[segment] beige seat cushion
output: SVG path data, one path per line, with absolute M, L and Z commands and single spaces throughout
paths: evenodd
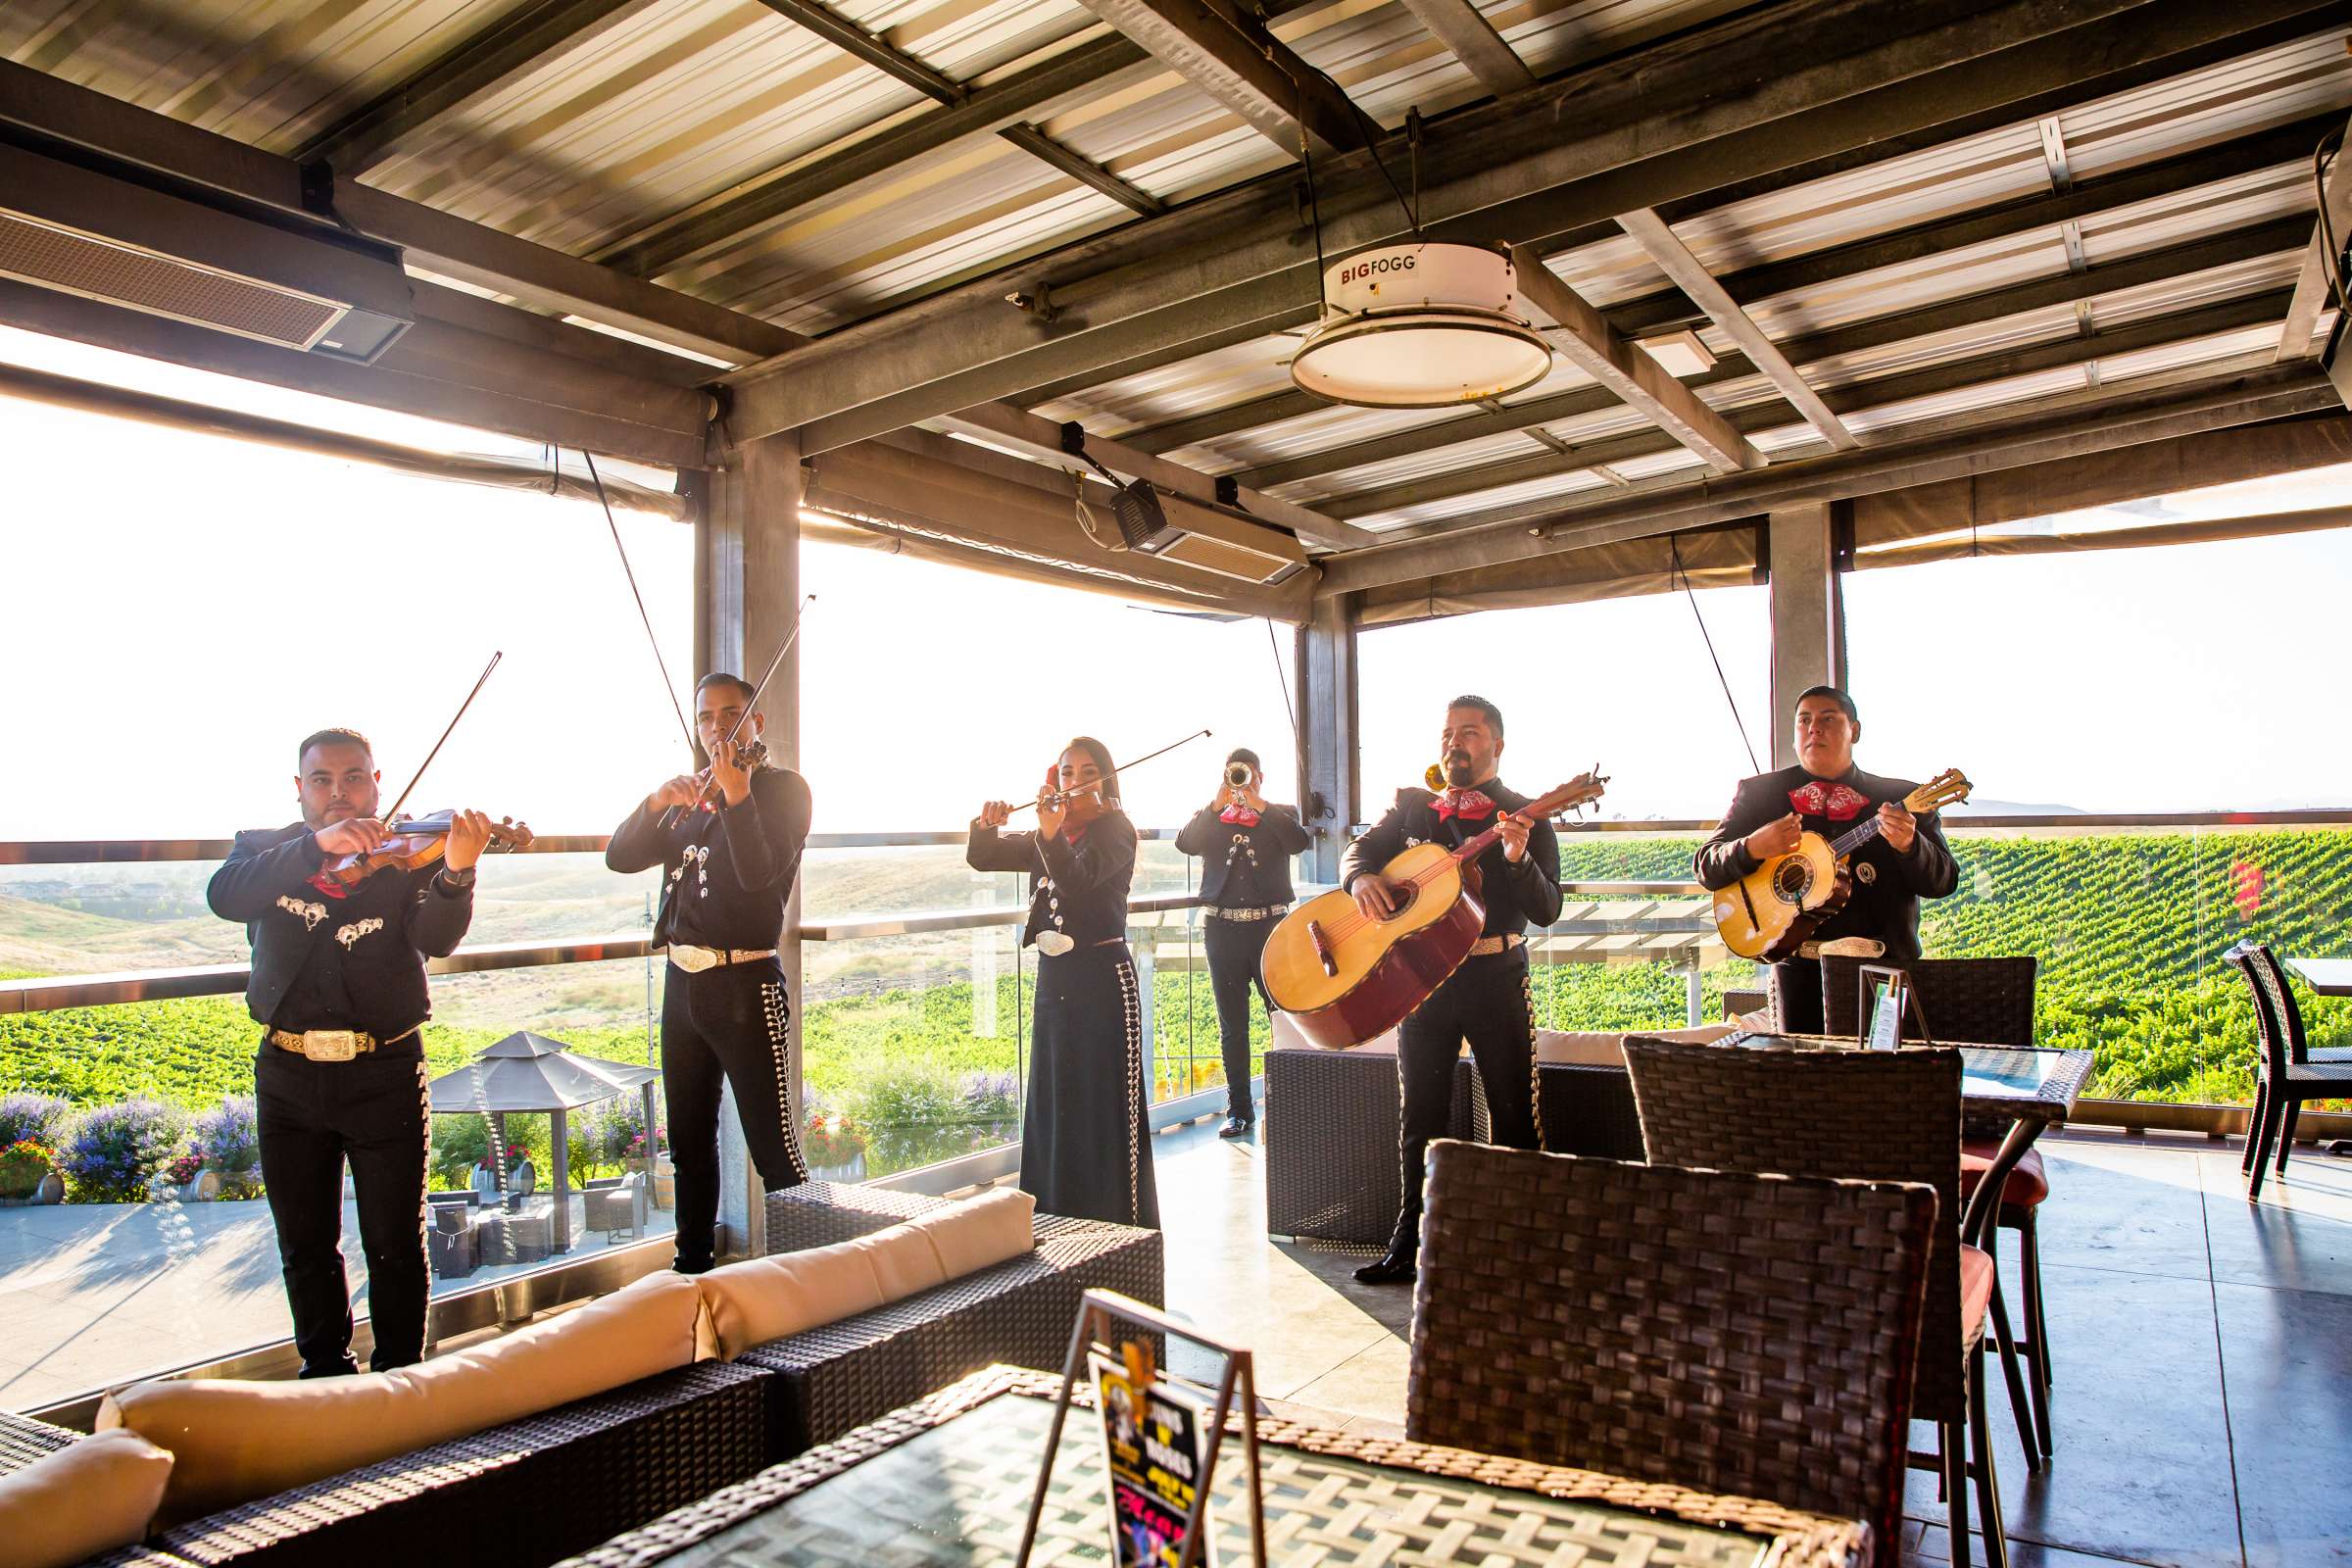
M 999 1190 L 845 1243 L 726 1265 L 698 1277 L 705 1310 L 699 1346 L 703 1354 L 729 1361 L 755 1346 L 818 1327 L 901 1299 L 1033 1250 L 1034 1197 L 1016 1190 Z
M 393 1372 L 301 1382 L 160 1381 L 132 1385 L 106 1397 L 97 1420 L 101 1429 L 127 1427 L 174 1455 L 162 1514 L 169 1525 L 482 1430 L 694 1361 L 701 1298 L 692 1279 L 666 1272 L 648 1276 L 587 1305 L 497 1339 Z
M 1270 1018 L 1269 1049 L 1307 1050 L 1327 1050 L 1307 1038 L 1289 1014 L 1275 1011 Z M 1349 1054 L 1377 1054 L 1396 1055 L 1397 1049 L 1397 1029 L 1392 1029 L 1350 1050 Z
M 65 1568 L 106 1550 L 142 1541 L 162 1501 L 172 1467 L 172 1455 L 133 1432 L 109 1431 L 79 1440 L 0 1478 L 0 1559 L 16 1568 Z
M 1622 1044 L 1628 1032 L 1569 1032 L 1539 1030 L 1536 1037 L 1538 1062 L 1599 1066 L 1623 1066 Z M 1680 1042 L 1709 1044 L 1736 1032 L 1731 1024 L 1719 1023 L 1676 1030 L 1652 1031 L 1630 1031 L 1645 1037 Z

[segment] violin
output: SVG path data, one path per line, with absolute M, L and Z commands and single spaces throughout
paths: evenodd
M 351 889 L 359 887 L 383 869 L 419 870 L 439 863 L 445 855 L 448 835 L 456 812 L 451 808 L 393 823 L 384 842 L 375 851 L 344 856 L 329 861 L 318 877 Z M 528 825 L 506 818 L 492 825 L 486 852 L 511 852 L 529 848 L 535 837 Z
M 1063 790 L 1058 783 L 1058 766 L 1050 766 L 1047 770 L 1045 784 L 1047 795 L 1042 803 L 1054 806 L 1064 812 L 1064 828 L 1087 826 L 1118 808 L 1117 803 L 1104 797 L 1102 778 Z

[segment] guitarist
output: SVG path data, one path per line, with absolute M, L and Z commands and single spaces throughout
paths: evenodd
M 1495 824 L 1499 838 L 1475 860 L 1486 916 L 1482 936 L 1464 962 L 1399 1029 L 1401 1207 L 1384 1257 L 1355 1271 L 1356 1280 L 1369 1284 L 1400 1283 L 1416 1277 L 1426 1146 L 1445 1131 L 1450 1118 L 1453 1064 L 1466 1038 L 1486 1091 L 1495 1142 L 1506 1147 L 1535 1150 L 1540 1132 L 1534 1086 L 1534 1032 L 1525 931 L 1556 921 L 1562 906 L 1556 835 L 1548 821 L 1530 822 L 1507 815 L 1530 802 L 1497 780 L 1504 726 L 1498 708 L 1479 696 L 1462 696 L 1449 704 L 1439 748 L 1448 788 L 1442 794 L 1402 788 L 1389 812 L 1345 852 L 1339 879 L 1367 917 L 1382 921 L 1396 912 L 1403 888 L 1383 878 L 1379 869 L 1411 845 L 1432 842 L 1454 849 Z
M 1864 812 L 1876 811 L 1882 830 L 1850 857 L 1851 896 L 1793 957 L 1773 966 L 1778 1026 L 1783 1032 L 1818 1034 L 1824 1025 L 1820 947 L 1829 942 L 1897 962 L 1920 956 L 1918 901 L 1952 894 L 1958 873 L 1936 813 L 1917 818 L 1901 803 L 1917 786 L 1910 781 L 1868 774 L 1854 766 L 1853 749 L 1861 731 L 1853 699 L 1838 688 L 1821 684 L 1800 694 L 1793 720 L 1798 765 L 1742 780 L 1717 830 L 1695 855 L 1695 878 L 1709 891 L 1729 887 L 1772 858 L 1794 850 L 1804 830 L 1833 838 L 1851 829 Z

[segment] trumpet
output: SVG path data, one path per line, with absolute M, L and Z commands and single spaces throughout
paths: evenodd
M 1425 771 L 1424 778 L 1425 786 L 1434 793 L 1442 794 L 1450 786 L 1443 762 L 1432 762 Z
M 1230 787 L 1240 789 L 1248 786 L 1250 779 L 1250 770 L 1248 763 L 1236 760 L 1227 763 L 1225 769 L 1225 778 Z

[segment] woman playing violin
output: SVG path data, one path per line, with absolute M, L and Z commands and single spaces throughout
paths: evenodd
M 1020 1183 L 1043 1211 L 1157 1228 L 1158 1215 L 1142 1071 L 1141 995 L 1125 935 L 1138 834 L 1118 806 L 1118 782 L 1107 748 L 1082 735 L 1064 750 L 1037 797 L 1035 832 L 1004 833 L 1013 809 L 1004 801 L 988 801 L 970 825 L 966 861 L 977 870 L 1025 872 L 1032 878 L 1032 897 L 1023 941 L 1039 950 L 1034 1031 L 1024 1116 Z
M 337 877 L 337 864 L 382 850 L 398 830 L 378 820 L 380 779 L 365 735 L 331 728 L 306 737 L 298 750 L 300 823 L 242 833 L 207 890 L 214 913 L 246 924 L 252 952 L 247 1006 L 263 1032 L 255 1068 L 261 1160 L 305 1377 L 353 1373 L 351 1310 L 340 1247 L 342 1167 L 349 1160 L 368 1272 L 374 1371 L 413 1363 L 421 1357 L 428 1288 L 427 1254 L 418 1222 L 426 1187 L 425 1070 L 419 1032 L 429 1012 L 425 960 L 453 953 L 469 925 L 476 863 L 496 829 L 482 811 L 451 812 L 433 863 L 413 865 L 397 857 L 364 876 Z

